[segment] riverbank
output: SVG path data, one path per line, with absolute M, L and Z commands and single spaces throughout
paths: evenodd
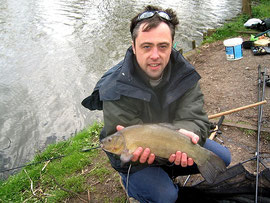
M 48 146 L 45 151 L 35 156 L 34 160 L 21 170 L 18 174 L 10 176 L 8 180 L 0 182 L 0 202 L 61 202 L 74 196 L 80 200 L 78 201 L 88 201 L 88 196 L 84 197 L 80 194 L 86 191 L 90 194 L 96 193 L 97 188 L 97 184 L 108 184 L 108 177 L 114 176 L 115 173 L 109 165 L 107 158 L 102 153 L 100 149 L 95 149 L 95 147 L 99 145 L 98 139 L 99 133 L 102 127 L 102 123 L 94 123 L 93 125 L 79 133 L 75 136 L 66 141 L 61 142 L 54 144 Z M 120 192 L 115 195 L 116 202 L 124 196 Z M 102 199 L 106 199 L 111 200 L 112 196 L 103 195 Z M 117 182 L 117 176 L 111 182 Z
M 24 168 L 16 175 L 12 176 L 6 181 L 0 183 L 0 202 L 91 202 L 125 202 L 125 195 L 119 183 L 119 176 L 111 167 L 105 154 L 99 149 L 83 152 L 97 145 L 98 137 L 102 124 L 97 123 L 66 141 L 51 145 L 42 153 L 37 155 L 34 159 L 33 163 L 40 162 L 42 163 Z M 224 50 L 222 39 L 218 39 L 210 44 L 206 43 L 195 51 L 196 52 L 190 60 L 202 77 L 201 83 L 202 89 L 205 95 L 205 108 L 209 115 L 252 103 L 257 102 L 257 76 L 256 71 L 258 64 L 269 67 L 270 62 L 269 55 L 259 56 L 253 56 L 250 50 L 244 50 L 243 59 L 236 61 L 227 61 Z M 220 137 L 223 141 L 225 145 L 229 147 L 233 153 L 233 164 L 238 162 L 243 159 L 249 158 L 253 156 L 256 148 L 256 131 L 247 128 L 243 128 L 244 124 L 247 126 L 252 126 L 256 125 L 257 108 L 253 108 L 248 110 L 226 116 L 225 121 L 227 124 L 222 127 L 223 137 Z M 263 133 L 262 148 L 266 161 L 269 150 L 269 140 L 267 132 Z M 269 124 L 270 113 L 269 106 L 265 106 L 264 112 L 265 124 Z M 230 127 L 230 123 L 242 125 L 242 128 L 236 127 Z M 254 170 L 254 163 L 250 163 L 248 166 L 250 170 Z M 249 38 L 238 33 L 237 37 Z M 269 95 L 266 95 L 269 102 Z M 267 3 L 268 10 L 270 7 Z M 54 160 L 46 161 L 53 158 Z

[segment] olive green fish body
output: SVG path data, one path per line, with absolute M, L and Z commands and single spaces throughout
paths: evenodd
M 212 152 L 204 148 L 197 144 L 193 144 L 190 138 L 182 134 L 177 131 L 163 125 L 157 124 L 146 124 L 142 125 L 135 125 L 127 127 L 116 133 L 101 140 L 101 143 L 104 150 L 116 154 L 121 155 L 121 161 L 129 161 L 132 156 L 132 153 L 139 147 L 150 148 L 152 154 L 153 153 L 159 157 L 168 159 L 170 155 L 175 153 L 177 151 L 185 152 L 188 156 L 193 159 L 202 175 L 208 182 L 214 182 L 217 175 L 221 172 L 225 170 L 225 165 L 222 159 L 221 159 Z M 126 159 L 123 157 L 129 157 Z

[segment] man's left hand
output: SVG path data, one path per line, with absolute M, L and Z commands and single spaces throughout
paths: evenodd
M 181 165 L 183 167 L 192 166 L 194 163 L 193 159 L 188 157 L 186 153 L 178 151 L 176 153 L 171 155 L 169 159 L 169 160 L 172 164 L 174 162 L 175 165 Z M 199 136 L 192 132 L 187 130 L 181 129 L 180 128 L 179 132 L 189 137 L 194 144 L 197 144 L 199 140 Z

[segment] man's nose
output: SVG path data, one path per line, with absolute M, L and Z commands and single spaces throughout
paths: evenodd
M 155 60 L 159 58 L 159 52 L 157 47 L 153 47 L 151 54 L 151 59 Z

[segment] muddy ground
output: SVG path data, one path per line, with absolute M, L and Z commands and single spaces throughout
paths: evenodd
M 205 109 L 209 116 L 210 115 L 226 111 L 258 102 L 258 94 L 259 90 L 258 85 L 258 66 L 260 65 L 263 72 L 266 66 L 267 76 L 270 72 L 270 54 L 264 55 L 254 56 L 250 49 L 243 49 L 243 59 L 232 61 L 228 61 L 226 57 L 225 48 L 222 41 L 202 46 L 197 52 L 197 53 L 190 61 L 202 77 L 201 82 L 201 87 L 205 97 Z M 253 107 L 233 113 L 225 115 L 224 125 L 221 127 L 222 135 L 218 137 L 223 141 L 226 146 L 231 149 L 232 155 L 232 164 L 238 163 L 253 157 L 255 154 L 257 143 L 257 133 L 258 107 Z M 270 87 L 265 87 L 265 98 L 268 102 L 267 104 L 263 105 L 263 113 L 262 128 L 263 126 L 262 138 L 260 147 L 266 163 L 270 168 L 270 142 L 270 106 L 269 101 L 270 97 Z M 247 167 L 250 172 L 254 172 L 254 168 L 252 162 Z M 217 122 L 217 119 L 211 119 L 212 122 Z
M 243 49 L 243 58 L 239 60 L 229 61 L 226 58 L 225 50 L 222 40 L 211 44 L 204 45 L 196 49 L 192 55 L 187 58 L 191 62 L 202 77 L 200 84 L 205 97 L 205 111 L 210 115 L 226 111 L 258 102 L 258 65 L 261 65 L 263 71 L 266 66 L 270 74 L 270 55 L 254 56 L 251 50 Z M 237 163 L 251 159 L 255 156 L 257 144 L 257 133 L 258 107 L 248 108 L 248 109 L 226 115 L 223 124 L 220 129 L 222 134 L 215 138 L 216 141 L 226 146 L 231 150 L 232 156 L 232 161 L 231 166 Z M 119 183 L 119 175 L 112 170 L 112 173 L 107 175 L 102 183 L 93 178 L 89 178 L 90 197 L 86 193 L 80 195 L 86 199 L 91 199 L 91 202 L 122 202 L 125 195 Z M 267 100 L 268 104 L 263 105 L 263 125 L 260 143 L 261 160 L 270 168 L 270 87 L 265 88 L 265 100 Z M 256 168 L 256 161 L 250 161 L 244 164 L 245 168 L 251 173 L 255 174 Z M 192 185 L 199 181 L 201 177 L 197 175 L 191 177 L 187 185 Z M 81 202 L 83 201 L 77 197 L 67 200 L 67 202 Z M 219 118 L 209 120 L 215 124 Z M 179 179 L 182 185 L 185 178 Z M 260 171 L 265 168 L 260 164 Z M 108 161 L 106 161 L 106 165 L 110 168 Z M 102 151 L 101 156 L 105 156 Z

